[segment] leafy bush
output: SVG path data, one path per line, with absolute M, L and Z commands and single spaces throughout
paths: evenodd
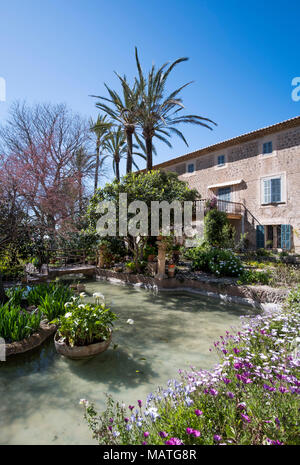
M 243 267 L 241 261 L 232 251 L 215 248 L 210 248 L 197 247 L 186 250 L 185 257 L 192 260 L 192 270 L 199 270 L 213 273 L 217 276 L 240 276 L 243 270 Z
M 215 208 L 213 208 L 206 213 L 204 220 L 204 236 L 206 241 L 212 246 L 223 246 L 228 247 L 230 242 L 230 246 L 234 244 L 234 236 L 235 234 L 228 220 L 226 213 Z
M 33 333 L 38 330 L 41 320 L 42 315 L 40 311 L 35 311 L 30 313 L 25 311 L 19 306 L 14 305 L 11 301 L 0 307 L 0 337 L 4 338 L 7 343 L 21 340 L 28 337 Z
M 183 372 L 181 381 L 169 380 L 167 388 L 159 388 L 157 392 L 149 394 L 145 407 L 140 399 L 128 406 L 108 399 L 107 411 L 100 416 L 94 406 L 82 398 L 81 403 L 85 408 L 85 417 L 94 437 L 101 444 L 205 445 L 222 444 L 245 445 L 263 445 L 300 444 L 299 427 L 299 355 L 294 352 L 300 332 L 300 312 L 295 308 L 291 297 L 291 302 L 286 311 L 281 310 L 254 317 L 245 317 L 242 329 L 237 333 L 227 333 L 215 342 L 214 346 L 220 357 L 220 364 L 211 372 L 204 370 L 195 370 L 187 373 Z
M 54 321 L 59 327 L 58 333 L 60 337 L 64 338 L 65 343 L 71 346 L 82 346 L 106 340 L 110 337 L 111 329 L 113 325 L 113 321 L 117 319 L 117 316 L 110 309 L 105 307 L 105 304 L 87 304 L 79 303 L 79 299 L 73 298 L 71 302 L 67 302 L 65 305 L 68 311 L 67 313 Z
M 1 271 L 3 281 L 12 281 L 19 280 L 25 276 L 24 270 L 24 266 L 20 264 L 15 264 L 17 265 L 0 265 L 0 273 Z
M 272 275 L 270 271 L 264 271 L 248 270 L 244 270 L 236 284 L 262 284 L 267 285 L 271 283 L 272 281 Z

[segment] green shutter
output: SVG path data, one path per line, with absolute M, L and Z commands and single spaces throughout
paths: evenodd
M 292 235 L 292 230 L 291 225 L 281 225 L 281 248 L 285 250 L 289 250 L 291 249 Z
M 259 248 L 264 248 L 264 226 L 262 225 L 257 225 L 256 228 L 256 247 Z

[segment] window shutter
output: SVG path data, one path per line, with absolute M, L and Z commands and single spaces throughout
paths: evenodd
M 291 225 L 281 225 L 281 248 L 286 250 L 290 250 L 291 249 L 292 235 L 292 230 Z
M 271 202 L 271 180 L 269 179 L 263 181 L 264 190 L 263 199 L 263 203 L 265 203 L 266 204 Z
M 264 248 L 264 235 L 265 237 L 264 230 L 264 226 L 262 225 L 257 225 L 256 228 L 256 247 L 259 248 Z

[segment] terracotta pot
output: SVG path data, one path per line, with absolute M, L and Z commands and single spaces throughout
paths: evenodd
M 77 360 L 86 358 L 91 357 L 106 351 L 110 344 L 112 339 L 112 331 L 109 338 L 105 341 L 84 346 L 77 346 L 71 347 L 66 344 L 59 339 L 58 332 L 55 333 L 54 340 L 56 350 L 59 354 L 71 359 Z
M 173 263 L 172 265 L 168 265 L 168 276 L 170 277 L 174 277 L 175 273 L 175 266 Z

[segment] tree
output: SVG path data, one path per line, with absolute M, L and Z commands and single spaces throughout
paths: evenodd
M 131 173 L 123 177 L 120 182 L 116 180 L 110 184 L 106 184 L 103 189 L 98 189 L 96 193 L 92 198 L 88 210 L 88 216 L 90 223 L 90 227 L 95 229 L 97 222 L 103 215 L 96 211 L 100 201 L 111 201 L 115 204 L 117 223 L 117 236 L 120 234 L 118 221 L 119 215 L 119 195 L 127 193 L 128 205 L 135 200 L 139 200 L 145 202 L 148 208 L 149 220 L 151 216 L 151 202 L 156 201 L 160 202 L 165 201 L 171 203 L 175 200 L 182 201 L 193 201 L 199 198 L 199 193 L 194 189 L 189 189 L 186 183 L 178 179 L 176 173 L 156 171 Z M 145 245 L 151 235 L 151 222 L 148 220 L 148 230 L 147 234 L 136 237 L 127 233 L 124 238 L 128 248 L 133 254 L 137 269 L 139 269 L 139 263 L 142 258 Z M 136 215 L 127 212 L 127 222 Z
M 74 168 L 74 160 L 75 154 L 84 147 L 88 140 L 89 128 L 85 121 L 78 116 L 73 114 L 63 105 L 40 104 L 31 107 L 24 103 L 16 103 L 11 107 L 7 124 L 0 130 L 0 137 L 3 155 L 1 170 L 5 175 L 4 183 L 13 184 L 17 196 L 39 227 L 44 228 L 53 240 L 57 230 L 65 222 L 72 223 L 71 219 L 77 212 L 78 186 L 78 178 L 79 174 Z
M 135 54 L 138 73 L 138 77 L 136 81 L 137 94 L 139 99 L 138 109 L 135 115 L 137 119 L 137 125 L 141 130 L 145 140 L 147 156 L 147 170 L 151 170 L 153 165 L 152 154 L 153 156 L 153 137 L 157 138 L 171 147 L 170 138 L 171 134 L 175 134 L 181 138 L 188 147 L 188 144 L 183 134 L 176 126 L 182 123 L 187 123 L 199 125 L 212 130 L 212 127 L 208 123 L 216 125 L 211 119 L 196 115 L 182 115 L 181 111 L 185 108 L 179 95 L 184 88 L 188 86 L 191 82 L 186 83 L 166 96 L 166 88 L 167 80 L 172 70 L 180 63 L 188 60 L 188 58 L 179 58 L 170 64 L 166 63 L 157 70 L 154 65 L 146 77 L 144 75 L 140 63 L 138 55 L 137 48 L 135 48 Z
M 95 169 L 94 186 L 94 193 L 98 187 L 99 175 L 99 171 L 104 161 L 103 157 L 100 160 L 100 150 L 103 145 L 105 138 L 109 131 L 112 125 L 108 120 L 107 115 L 99 115 L 95 123 L 91 120 L 90 125 L 91 123 L 91 131 L 95 134 L 96 138 L 96 149 L 94 169 Z
M 139 96 L 136 84 L 130 87 L 124 75 L 123 79 L 121 76 L 117 75 L 121 83 L 123 95 L 121 96 L 115 91 L 105 84 L 108 93 L 110 98 L 92 95 L 92 96 L 101 100 L 95 106 L 108 115 L 117 126 L 121 125 L 125 134 L 127 146 L 127 155 L 126 174 L 131 173 L 133 164 L 132 160 L 133 148 L 133 135 L 135 131 L 137 118 L 137 110 L 139 102 Z M 109 105 L 105 102 L 109 102 Z
M 120 126 L 114 130 L 112 129 L 107 135 L 104 142 L 104 149 L 107 153 L 113 160 L 113 169 L 115 174 L 118 181 L 120 180 L 120 169 L 119 165 L 121 160 L 127 152 L 127 148 L 126 141 L 124 134 Z M 138 170 L 139 168 L 135 160 L 135 156 L 137 156 L 145 160 L 146 160 L 145 153 L 133 151 L 132 154 L 132 163 L 134 167 Z M 135 143 L 132 146 L 136 151 L 139 147 Z M 137 136 L 137 140 L 143 149 L 143 145 Z
M 78 190 L 78 200 L 79 214 L 81 215 L 83 212 L 83 207 L 84 183 L 84 179 L 92 177 L 93 174 L 93 170 L 95 166 L 94 156 L 87 153 L 84 147 L 80 147 L 75 153 L 73 157 L 71 162 L 74 168 L 75 173 L 77 174 Z

